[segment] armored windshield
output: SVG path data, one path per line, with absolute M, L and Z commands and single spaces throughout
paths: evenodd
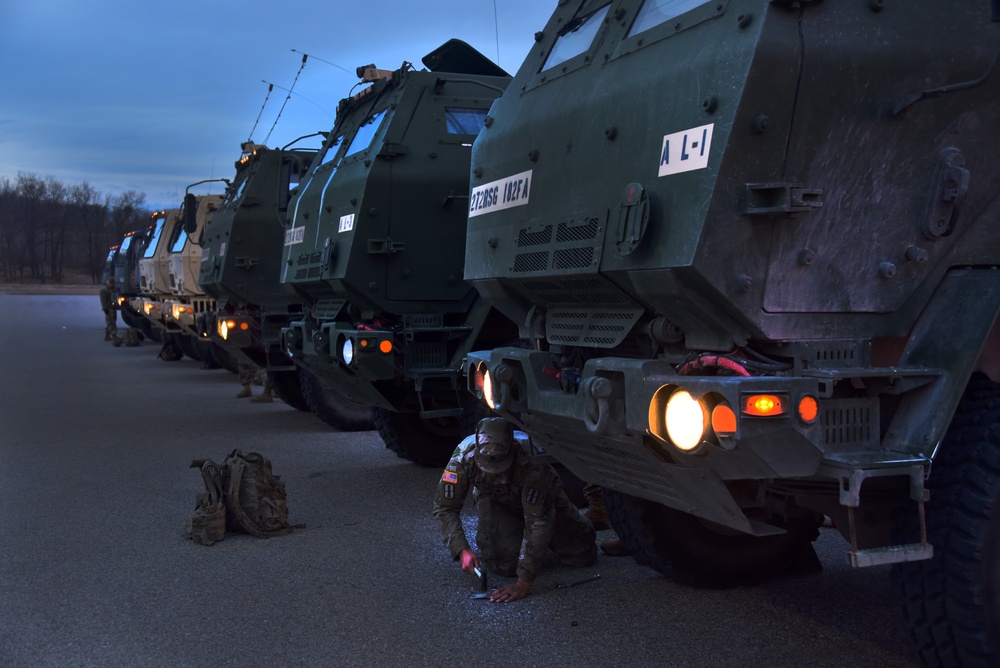
M 446 127 L 448 134 L 463 134 L 474 135 L 478 134 L 483 127 L 487 111 L 486 109 L 463 108 L 452 108 L 450 107 L 445 109 Z
M 550 53 L 542 67 L 542 71 L 552 68 L 588 50 L 591 46 L 610 8 L 610 3 L 585 16 L 574 19 L 561 31 Z
M 708 3 L 704 0 L 645 0 L 627 36 L 631 37 L 650 29 L 676 17 L 694 8 Z
M 150 258 L 155 255 L 158 242 L 164 226 L 164 217 L 157 220 L 155 229 L 149 241 L 143 254 L 143 258 Z
M 382 120 L 387 110 L 383 110 L 375 114 L 360 126 L 344 155 L 346 157 L 367 149 L 371 144 L 380 126 Z
M 123 253 L 129 249 L 133 236 L 129 235 L 124 238 L 122 242 L 120 250 Z
M 323 153 L 317 166 L 320 167 L 330 162 L 337 156 L 338 150 L 343 140 L 343 136 L 338 136 L 331 142 L 324 153 Z

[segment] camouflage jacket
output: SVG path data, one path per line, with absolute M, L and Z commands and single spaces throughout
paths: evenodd
M 463 549 L 470 549 L 459 514 L 471 489 L 475 500 L 486 494 L 492 501 L 524 514 L 524 529 L 517 569 L 517 576 L 526 581 L 534 581 L 545 560 L 553 531 L 556 512 L 555 499 L 561 488 L 561 482 L 556 471 L 548 464 L 541 465 L 531 463 L 528 451 L 528 436 L 515 430 L 515 439 L 520 449 L 510 468 L 502 474 L 488 474 L 479 468 L 475 459 L 475 435 L 465 438 L 457 447 L 439 482 L 435 498 L 433 513 L 445 544 L 453 559 L 457 559 Z
M 99 295 L 102 311 L 108 311 L 115 309 L 116 305 L 113 292 L 106 286 L 100 288 Z

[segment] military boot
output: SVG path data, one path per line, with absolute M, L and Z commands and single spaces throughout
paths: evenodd
M 588 503 L 588 507 L 585 512 L 593 525 L 595 531 L 607 530 L 612 528 L 607 514 L 600 487 L 592 484 L 588 484 L 583 488 L 583 493 Z
M 271 403 L 273 400 L 273 394 L 270 385 L 265 385 L 263 391 L 260 395 L 249 398 L 251 403 Z
M 236 398 L 242 398 L 251 397 L 252 393 L 251 386 L 248 384 L 242 386 L 242 389 L 237 393 Z
M 601 541 L 598 545 L 603 553 L 609 556 L 617 557 L 618 556 L 630 556 L 632 553 L 630 549 L 620 539 L 617 538 Z

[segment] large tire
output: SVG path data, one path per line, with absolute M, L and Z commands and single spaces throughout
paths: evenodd
M 977 375 L 970 382 L 933 464 L 927 484 L 930 494 L 926 507 L 927 538 L 934 548 L 934 559 L 893 566 L 893 581 L 902 598 L 903 616 L 912 644 L 926 666 L 1000 666 L 1000 494 L 1000 385 Z M 910 523 L 906 539 L 911 542 L 919 536 L 916 510 L 906 515 Z
M 790 523 L 785 534 L 756 537 L 704 521 L 694 516 L 657 503 L 605 488 L 603 496 L 612 525 L 620 538 L 631 550 L 637 562 L 686 583 L 703 587 L 728 587 L 758 582 L 791 572 L 814 572 L 821 569 L 811 542 L 818 537 L 818 528 L 821 518 L 809 516 Z
M 159 327 L 154 325 L 147 319 L 143 318 L 140 329 L 145 336 L 156 343 L 162 343 L 162 338 L 163 330 Z
M 231 353 L 222 346 L 213 342 L 212 345 L 212 352 L 214 357 L 220 366 L 230 372 L 235 374 L 239 373 L 238 361 Z
M 209 340 L 199 337 L 190 336 L 196 351 L 203 363 L 202 369 L 218 369 L 222 366 L 214 354 L 215 344 Z
M 286 371 L 267 371 L 268 382 L 274 392 L 286 405 L 303 412 L 309 412 L 310 408 L 302 393 L 299 377 L 299 370 L 297 369 Z
M 310 372 L 300 369 L 298 374 L 302 396 L 313 413 L 325 423 L 341 431 L 366 431 L 374 429 L 370 404 L 358 401 L 341 393 Z
M 175 342 L 184 354 L 186 356 L 196 361 L 203 361 L 195 340 L 192 336 L 184 334 L 174 334 L 173 336 Z
M 418 413 L 408 412 L 397 412 L 375 406 L 373 413 L 375 427 L 387 447 L 399 457 L 421 466 L 432 467 L 444 467 L 448 462 L 457 445 L 470 431 L 463 428 L 463 420 L 456 418 L 447 418 L 426 420 L 421 418 Z

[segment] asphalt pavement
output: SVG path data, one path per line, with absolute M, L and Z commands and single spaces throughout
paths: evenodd
M 887 568 L 855 570 L 845 564 L 846 542 L 826 528 L 817 544 L 825 572 L 730 590 L 702 590 L 682 586 L 626 558 L 601 557 L 593 568 L 550 567 L 543 572 L 527 599 L 503 605 L 472 599 L 478 584 L 449 559 L 429 512 L 440 471 L 417 467 L 387 451 L 376 432 L 341 433 L 281 403 L 253 404 L 233 397 L 240 387 L 236 376 L 224 370 L 204 370 L 197 361 L 162 362 L 157 344 L 115 348 L 103 341 L 103 317 L 95 296 L 36 296 L 0 294 L 0 667 L 45 666 L 723 666 L 916 666 L 900 626 Z M 234 448 L 267 454 L 287 487 L 291 521 L 307 525 L 291 535 L 264 540 L 233 534 L 209 548 L 183 538 L 182 528 L 203 485 L 192 459 L 222 459 Z M 568 588 L 555 586 L 600 574 L 599 580 Z M 492 577 L 494 587 L 510 581 Z

